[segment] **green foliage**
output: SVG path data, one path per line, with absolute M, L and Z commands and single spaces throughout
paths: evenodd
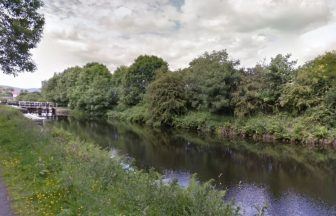
M 326 106 L 332 110 L 336 111 L 336 86 L 332 88 L 327 91 L 325 98 L 325 102 Z
M 269 98 L 264 98 L 264 101 L 273 104 L 271 105 L 276 105 L 280 96 L 282 92 L 282 88 L 283 88 L 285 84 L 292 80 L 294 73 L 294 67 L 296 63 L 296 61 L 290 61 L 290 59 L 291 55 L 286 55 L 284 56 L 280 54 L 273 58 L 272 57 L 270 64 L 265 67 L 265 70 L 262 71 L 264 76 L 264 81 L 266 85 L 266 89 L 263 90 L 267 96 Z
M 111 83 L 112 86 L 111 86 L 116 94 L 117 98 L 118 96 L 118 101 L 121 100 L 123 92 L 123 83 L 124 85 L 126 75 L 128 71 L 128 67 L 124 66 L 120 66 L 122 67 L 118 67 L 113 73 Z
M 223 112 L 229 114 L 233 108 L 231 104 L 231 94 L 238 84 L 239 78 L 239 74 L 235 67 L 239 65 L 239 62 L 230 60 L 226 50 L 216 52 L 216 50 L 209 54 L 207 52 L 198 58 L 194 59 L 190 64 L 189 68 L 183 71 L 186 84 L 186 89 L 189 100 L 189 106 L 194 109 L 201 110 L 209 110 L 210 112 L 217 113 Z
M 208 112 L 201 112 L 198 111 L 194 112 L 190 112 L 183 116 L 174 118 L 174 122 L 173 123 L 174 127 L 188 129 L 205 131 L 209 132 L 213 132 L 217 129 L 231 122 L 232 118 L 231 116 L 224 116 L 220 115 L 212 114 Z
M 59 104 L 59 106 L 68 106 L 68 105 L 70 101 L 70 94 L 72 90 L 76 85 L 77 80 L 82 70 L 82 68 L 78 67 L 73 67 L 67 69 L 63 72 L 59 74 L 54 74 L 54 76 L 47 81 L 42 82 L 42 93 L 44 97 L 48 100 L 52 101 Z
M 240 82 L 235 92 L 232 93 L 233 97 L 232 101 L 235 107 L 234 110 L 234 115 L 237 117 L 242 117 L 249 116 L 253 115 L 257 113 L 268 109 L 268 105 L 264 103 L 263 98 L 261 98 L 261 91 L 265 88 L 265 84 L 262 79 L 262 74 L 258 71 L 262 68 L 259 65 L 254 68 L 249 70 L 242 74 Z
M 41 93 L 39 92 L 33 92 L 23 91 L 25 92 L 21 92 L 16 98 L 17 101 L 29 101 L 44 102 L 46 101 L 43 97 Z
M 307 63 L 297 70 L 297 75 L 293 81 L 293 82 L 287 84 L 284 90 L 283 94 L 281 98 L 281 105 L 288 111 L 296 115 L 301 114 L 312 109 L 318 111 L 314 108 L 318 106 L 320 110 L 324 110 L 328 109 L 330 113 L 335 113 L 335 103 L 336 95 L 335 97 L 336 81 L 336 52 L 329 52 Z
M 117 96 L 115 91 L 111 87 L 111 75 L 108 69 L 103 65 L 96 63 L 90 63 L 83 67 L 82 71 L 78 76 L 75 85 L 71 89 L 69 96 L 69 106 L 74 109 L 82 111 L 92 116 L 100 116 L 104 115 L 107 109 L 117 102 Z
M 42 89 L 43 94 L 47 99 L 59 104 L 61 106 L 68 106 L 73 109 L 83 112 L 90 116 L 103 116 L 109 108 L 117 103 L 118 97 L 116 88 L 112 88 L 112 76 L 106 66 L 96 63 L 91 63 L 84 66 L 83 68 L 79 67 L 70 68 L 59 74 L 55 74 L 52 78 L 44 83 Z
M 133 106 L 139 103 L 143 98 L 145 93 L 148 86 L 155 78 L 158 72 L 164 72 L 168 71 L 168 64 L 162 59 L 155 56 L 150 56 L 145 55 L 137 57 L 134 62 L 128 69 L 123 80 L 123 93 L 122 100 L 126 105 Z
M 120 110 L 120 107 L 116 107 L 116 109 L 112 110 L 107 113 L 108 118 L 111 119 L 116 119 L 131 122 L 143 124 L 148 122 L 150 118 L 150 114 L 148 111 L 148 109 L 147 104 L 141 103 L 143 104 L 138 104 L 137 106 L 129 107 L 122 107 Z
M 237 211 L 230 205 L 223 201 L 224 193 L 215 189 L 210 182 L 202 185 L 193 181 L 188 188 L 184 189 L 175 184 L 165 184 L 159 174 L 153 171 L 148 173 L 138 170 L 124 170 L 121 164 L 122 158 L 111 158 L 109 153 L 102 150 L 92 144 L 79 139 L 61 130 L 54 129 L 50 131 L 42 130 L 32 122 L 24 118 L 19 112 L 0 107 L 0 152 L 0 163 L 12 196 L 15 201 L 13 206 L 17 215 L 116 215 L 238 215 Z
M 186 111 L 186 107 L 187 101 L 185 93 L 185 84 L 179 74 L 171 73 L 167 73 L 162 75 L 150 84 L 148 91 L 149 110 L 151 114 L 152 120 L 155 124 L 161 125 L 172 126 L 173 117 L 183 115 Z
M 293 83 L 288 83 L 284 88 L 283 93 L 280 99 L 280 106 L 285 107 L 287 111 L 291 112 L 292 114 L 297 115 L 302 113 L 308 109 L 308 108 L 318 104 L 319 100 L 319 99 L 312 96 L 313 92 L 310 86 L 306 86 Z
M 121 66 L 111 75 L 105 66 L 96 63 L 87 65 L 83 68 L 79 67 L 70 68 L 44 83 L 42 92 L 44 97 L 61 105 L 69 106 L 80 116 L 103 116 L 108 111 L 108 118 L 149 124 L 153 126 L 169 126 L 219 132 L 223 127 L 232 129 L 234 133 L 261 136 L 265 134 L 270 134 L 280 140 L 292 140 L 302 142 L 310 141 L 314 142 L 322 137 L 332 140 L 334 136 L 333 128 L 336 124 L 336 52 L 329 52 L 305 64 L 299 68 L 295 68 L 296 62 L 291 60 L 289 55 L 278 55 L 271 59 L 270 63 L 256 66 L 249 69 L 238 69 L 239 62 L 230 60 L 227 52 L 223 50 L 218 52 L 206 53 L 192 61 L 189 67 L 175 72 L 168 72 L 167 63 L 157 56 L 139 56 L 130 67 Z M 306 129 L 307 125 L 314 125 Z M 292 121 L 289 125 L 286 121 Z
M 336 51 L 328 52 L 323 55 L 318 57 L 311 61 L 307 63 L 302 67 L 298 70 L 297 81 L 299 84 L 311 86 L 315 93 L 320 96 L 324 94 L 326 90 L 327 90 L 331 87 L 336 85 Z
M 238 117 L 250 116 L 259 112 L 268 113 L 273 113 L 278 111 L 279 99 L 287 84 L 289 82 L 293 79 L 294 73 L 294 67 L 296 63 L 295 61 L 290 61 L 290 55 L 283 56 L 279 54 L 274 59 L 273 57 L 268 65 L 256 65 L 255 67 L 244 72 L 242 79 L 237 89 L 233 94 L 233 101 L 235 105 L 235 115 Z
M 0 65 L 3 73 L 16 75 L 21 72 L 27 71 L 30 72 L 34 71 L 36 67 L 31 58 L 30 50 L 36 47 L 37 43 L 39 42 L 43 31 L 44 19 L 42 15 L 37 12 L 42 6 L 42 1 L 38 0 L 1 0 L 0 3 Z

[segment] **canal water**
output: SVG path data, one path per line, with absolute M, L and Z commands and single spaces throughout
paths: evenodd
M 137 125 L 114 122 L 108 122 L 80 121 L 68 119 L 47 122 L 52 126 L 62 128 L 75 134 L 85 140 L 92 141 L 113 154 L 122 155 L 132 160 L 132 165 L 142 169 L 148 169 L 153 168 L 163 174 L 166 181 L 176 180 L 182 187 L 186 187 L 195 172 L 198 181 L 204 182 L 214 178 L 214 184 L 220 189 L 227 189 L 226 200 L 235 202 L 241 209 L 242 215 L 255 215 L 261 207 L 267 206 L 266 215 L 309 215 L 313 216 L 326 215 L 336 215 L 336 153 L 324 150 L 313 150 L 296 146 L 277 144 L 267 144 L 236 140 L 237 141 L 219 139 L 214 136 L 187 132 L 179 130 L 157 130 Z

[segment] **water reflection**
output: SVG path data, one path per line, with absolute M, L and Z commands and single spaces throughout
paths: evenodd
M 314 163 L 314 158 L 323 155 L 310 151 L 305 151 L 301 148 L 277 145 L 277 146 L 237 141 L 222 141 L 210 136 L 205 137 L 201 135 L 172 130 L 160 131 L 129 124 L 96 122 L 83 122 L 72 120 L 65 120 L 50 123 L 56 126 L 71 131 L 84 139 L 91 140 L 115 154 L 124 154 L 134 159 L 134 165 L 143 169 L 154 168 L 164 174 L 167 182 L 175 178 L 181 186 L 186 187 L 190 181 L 192 173 L 197 173 L 198 180 L 203 181 L 214 179 L 217 186 L 223 189 L 228 188 L 228 195 L 226 199 L 234 199 L 238 205 L 242 207 L 245 215 L 253 215 L 257 212 L 256 207 L 268 205 L 267 215 L 336 215 L 336 196 L 335 157 L 331 156 L 327 163 Z
M 165 170 L 163 174 L 164 175 L 163 182 L 168 183 L 177 182 L 181 187 L 186 188 L 187 188 L 192 178 L 192 174 L 190 172 L 184 171 L 166 170 Z

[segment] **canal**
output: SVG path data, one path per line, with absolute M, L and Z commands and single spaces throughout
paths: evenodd
M 325 150 L 312 150 L 303 147 L 277 144 L 267 144 L 236 140 L 225 140 L 209 135 L 204 135 L 178 130 L 158 130 L 126 123 L 112 122 L 80 121 L 71 119 L 65 119 L 54 121 L 48 121 L 47 125 L 64 129 L 84 139 L 95 143 L 113 154 L 123 155 L 132 165 L 142 169 L 149 169 L 153 168 L 164 175 L 166 181 L 176 180 L 182 187 L 186 187 L 194 172 L 198 181 L 203 182 L 213 179 L 217 188 L 227 190 L 226 200 L 235 202 L 240 208 L 244 215 L 255 215 L 262 206 L 267 206 L 266 215 L 336 215 L 336 153 Z

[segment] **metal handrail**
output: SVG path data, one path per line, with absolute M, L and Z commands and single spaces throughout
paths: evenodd
M 42 102 L 26 101 L 19 101 L 18 104 L 18 106 L 23 107 L 55 107 L 55 104 L 52 102 Z

